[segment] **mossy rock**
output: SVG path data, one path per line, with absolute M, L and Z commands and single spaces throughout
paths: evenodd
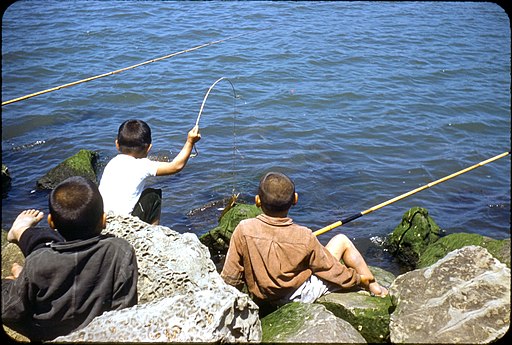
M 75 176 L 81 176 L 87 178 L 96 183 L 97 184 L 96 167 L 99 156 L 99 154 L 95 152 L 87 150 L 80 150 L 78 153 L 70 157 L 52 169 L 44 176 L 37 181 L 36 186 L 37 190 L 53 189 L 61 182 L 70 177 Z
M 498 240 L 477 234 L 463 233 L 454 233 L 441 238 L 433 244 L 429 245 L 423 253 L 422 253 L 418 262 L 418 268 L 423 268 L 431 265 L 447 255 L 451 251 L 467 246 L 472 245 L 480 246 L 487 249 L 491 255 L 508 266 L 510 269 L 511 265 L 511 245 L 510 238 L 502 240 Z
M 254 205 L 244 204 L 236 204 L 230 209 L 220 218 L 218 226 L 208 232 L 200 237 L 199 240 L 210 249 L 211 252 L 227 252 L 232 233 L 236 227 L 242 220 L 255 217 L 262 213 L 261 209 Z
M 261 319 L 262 335 L 262 343 L 275 343 L 279 342 L 298 343 L 365 343 L 364 337 L 349 323 L 341 318 L 337 318 L 334 314 L 321 305 L 316 303 L 311 304 L 296 302 L 292 302 L 281 307 L 274 312 Z
M 332 293 L 322 296 L 315 302 L 323 305 L 336 316 L 350 323 L 365 339 L 369 343 L 388 343 L 390 338 L 389 324 L 390 320 L 390 315 L 394 309 L 391 299 L 389 295 L 383 298 L 379 297 L 372 297 L 368 292 L 352 292 L 344 293 L 340 292 L 338 293 Z
M 425 208 L 417 207 L 413 207 L 404 214 L 401 222 L 388 237 L 386 244 L 391 254 L 395 256 L 403 263 L 411 268 L 415 268 L 420 257 L 424 250 L 430 245 L 438 240 L 440 236 L 441 229 L 429 215 Z

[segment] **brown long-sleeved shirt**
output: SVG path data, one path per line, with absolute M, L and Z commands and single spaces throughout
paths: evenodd
M 293 292 L 313 274 L 322 279 L 347 289 L 360 283 L 360 277 L 354 270 L 343 265 L 321 244 L 310 229 L 293 223 L 292 218 L 275 218 L 263 214 L 254 218 L 241 221 L 233 233 L 223 269 L 221 275 L 228 284 L 238 286 L 245 281 L 251 294 L 260 299 L 270 301 L 277 300 L 286 296 Z

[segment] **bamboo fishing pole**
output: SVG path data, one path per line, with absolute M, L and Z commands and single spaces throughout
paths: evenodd
M 379 204 L 361 212 L 350 216 L 340 220 L 314 232 L 314 236 L 318 236 L 333 229 L 365 215 L 398 201 L 431 187 L 446 181 L 477 168 L 502 158 L 510 154 L 512 152 L 508 151 L 478 163 L 454 173 L 434 181 L 415 189 L 386 201 Z
M 196 121 L 195 126 L 199 126 L 199 122 L 204 108 L 204 106 L 209 95 L 212 90 L 216 85 L 218 83 L 223 80 L 225 80 L 229 82 L 233 91 L 233 96 L 235 100 L 236 98 L 236 91 L 233 84 L 229 79 L 225 77 L 222 77 L 218 79 L 209 87 L 203 99 Z M 195 145 L 195 143 L 193 147 L 195 152 L 190 156 L 192 157 L 196 157 L 199 153 Z
M 219 40 L 203 44 L 184 50 L 153 59 L 140 63 L 130 66 L 106 73 L 87 78 L 55 87 L 41 91 L 37 92 L 13 99 L 6 101 L 2 102 L 2 106 L 30 98 L 47 93 L 90 81 L 115 74 L 116 74 L 139 67 L 148 64 L 166 59 L 196 50 L 242 36 L 247 34 L 246 33 L 232 36 Z

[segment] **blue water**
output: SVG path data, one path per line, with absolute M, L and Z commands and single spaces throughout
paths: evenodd
M 40 208 L 47 213 L 47 192 L 34 192 L 36 179 L 81 148 L 99 151 L 103 165 L 116 154 L 114 141 L 119 124 L 130 117 L 146 120 L 153 129 L 153 154 L 174 157 L 183 145 L 187 132 L 194 124 L 207 89 L 220 77 L 228 78 L 236 89 L 236 100 L 227 81 L 220 81 L 208 97 L 200 122 L 202 140 L 197 144 L 199 153 L 179 175 L 154 179 L 149 183 L 164 190 L 162 224 L 182 232 L 201 234 L 216 226 L 217 209 L 196 218 L 190 212 L 237 192 L 242 200 L 252 201 L 260 177 L 269 170 L 280 170 L 294 179 L 300 200 L 289 216 L 315 230 L 439 178 L 511 149 L 510 82 L 510 24 L 506 13 L 496 4 L 484 2 L 173 2 L 113 2 L 17 1 L 5 11 L 2 22 L 2 102 L 7 100 L 115 70 L 239 34 L 243 36 L 100 79 L 2 106 L 2 163 L 7 164 L 13 178 L 12 189 L 2 203 L 2 228 L 8 228 L 18 213 L 25 208 Z M 391 268 L 395 264 L 377 244 L 400 223 L 403 213 L 413 206 L 423 206 L 446 233 L 472 232 L 500 239 L 510 237 L 510 156 L 378 210 L 319 237 L 323 243 L 341 231 L 354 240 L 370 264 Z

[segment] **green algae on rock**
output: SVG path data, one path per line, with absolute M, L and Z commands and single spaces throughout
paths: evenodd
M 510 268 L 510 249 L 511 247 L 510 238 L 502 240 L 498 240 L 477 234 L 463 233 L 454 233 L 441 238 L 437 241 L 427 247 L 423 253 L 421 253 L 418 263 L 418 268 L 423 268 L 433 264 L 447 255 L 451 251 L 470 245 L 476 245 L 487 249 L 491 255 L 492 255 Z
M 68 158 L 52 169 L 44 176 L 37 181 L 36 186 L 37 190 L 53 189 L 61 182 L 70 177 L 75 176 L 82 176 L 89 179 L 97 184 L 96 165 L 99 155 L 98 153 L 88 150 L 80 150 L 78 153 Z
M 236 204 L 222 216 L 219 221 L 218 226 L 208 232 L 200 237 L 199 240 L 210 249 L 211 252 L 226 252 L 228 248 L 232 233 L 238 224 L 244 219 L 253 218 L 262 213 L 261 209 L 254 205 L 244 204 Z
M 413 207 L 405 213 L 400 224 L 395 228 L 388 238 L 386 245 L 391 253 L 397 257 L 403 263 L 413 268 L 415 267 L 423 251 L 431 244 L 437 241 L 440 236 L 441 229 L 429 215 L 425 208 L 417 207 Z

